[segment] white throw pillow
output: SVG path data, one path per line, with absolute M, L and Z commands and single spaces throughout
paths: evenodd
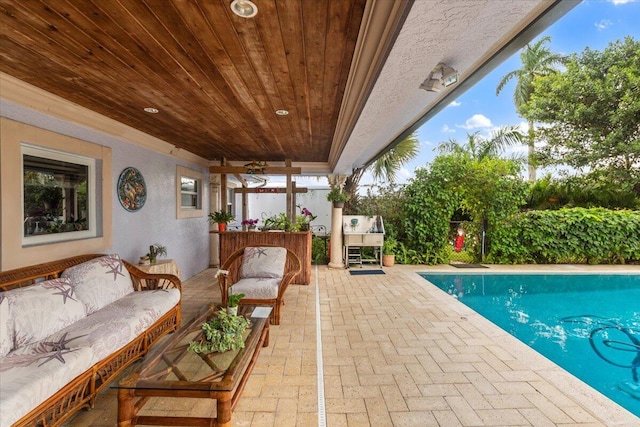
M 70 279 L 75 288 L 78 299 L 84 303 L 88 315 L 121 298 L 134 291 L 132 281 L 129 273 L 121 259 L 117 254 L 105 256 L 97 258 L 69 268 L 63 272 L 62 277 Z
M 244 251 L 240 276 L 242 278 L 282 278 L 284 274 L 287 250 L 281 247 L 247 247 Z

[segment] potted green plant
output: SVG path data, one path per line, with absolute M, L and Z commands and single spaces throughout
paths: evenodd
M 395 251 L 397 250 L 398 244 L 397 240 L 391 236 L 385 236 L 383 243 L 383 251 L 382 260 L 383 266 L 389 267 L 395 265 Z
M 230 314 L 237 315 L 239 301 L 246 295 L 241 293 L 242 294 L 229 294 L 228 298 L 227 311 Z
M 262 228 L 263 231 L 272 231 L 279 230 L 288 231 L 291 229 L 292 225 L 285 213 L 281 213 L 264 219 L 264 225 Z
M 165 256 L 167 255 L 167 251 L 166 246 L 161 245 L 157 243 L 155 244 L 150 246 L 149 248 L 149 252 L 147 256 L 151 264 L 156 263 L 156 261 L 158 256 Z
M 211 224 L 218 224 L 218 231 L 222 232 L 226 230 L 226 224 L 230 222 L 235 220 L 235 217 L 231 213 L 224 210 L 215 211 L 210 213 L 208 217 Z
M 245 346 L 243 334 L 249 325 L 249 320 L 242 316 L 229 314 L 224 310 L 220 310 L 216 316 L 202 325 L 202 339 L 190 342 L 187 350 L 196 353 L 224 352 L 231 350 L 241 349 Z
M 345 202 L 349 200 L 349 196 L 338 187 L 334 187 L 327 195 L 327 200 L 333 203 L 333 207 L 339 208 L 343 207 Z

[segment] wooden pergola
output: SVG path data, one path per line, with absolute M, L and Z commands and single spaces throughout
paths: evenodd
M 285 210 L 287 218 L 293 222 L 295 218 L 296 210 L 296 194 L 306 193 L 308 188 L 297 188 L 292 176 L 301 174 L 301 167 L 291 167 L 291 159 L 286 159 L 284 167 L 270 166 L 265 163 L 255 162 L 242 166 L 230 166 L 224 158 L 221 166 L 210 166 L 209 171 L 212 174 L 221 174 L 221 206 L 227 206 L 228 201 L 227 198 L 227 175 L 232 174 L 241 183 L 242 187 L 233 189 L 235 194 L 242 194 L 242 214 L 243 218 L 247 218 L 247 194 L 286 194 L 286 206 Z M 286 175 L 286 188 L 273 188 L 263 187 L 249 188 L 247 181 L 242 175 L 244 174 L 255 175 Z

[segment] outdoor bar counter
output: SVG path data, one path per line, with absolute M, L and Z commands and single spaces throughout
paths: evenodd
M 265 244 L 274 245 L 284 247 L 294 252 L 300 260 L 301 264 L 301 272 L 295 276 L 292 282 L 294 284 L 309 285 L 311 278 L 311 250 L 312 232 L 295 232 L 273 231 L 266 232 L 256 231 L 247 232 L 237 231 L 227 231 L 219 233 L 220 243 L 220 259 L 222 263 L 225 260 L 236 250 L 242 247 L 247 246 Z

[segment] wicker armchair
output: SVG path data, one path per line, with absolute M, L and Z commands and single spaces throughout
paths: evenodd
M 280 325 L 280 310 L 286 290 L 295 275 L 301 271 L 301 263 L 295 253 L 288 249 L 272 245 L 263 244 L 259 245 L 242 247 L 231 254 L 228 259 L 224 261 L 220 268 L 218 279 L 223 307 L 227 305 L 229 292 L 238 294 L 242 292 L 245 296 L 239 304 L 262 305 L 273 306 L 270 322 L 276 325 Z M 281 263 L 265 262 L 256 265 L 256 261 L 264 251 L 269 252 L 269 248 L 278 248 L 286 251 L 286 259 L 281 259 Z M 253 262 L 252 268 L 248 268 L 249 262 Z M 258 255 L 251 260 L 253 254 Z M 261 266 L 265 269 L 255 269 Z M 233 288 L 237 284 L 235 292 Z

